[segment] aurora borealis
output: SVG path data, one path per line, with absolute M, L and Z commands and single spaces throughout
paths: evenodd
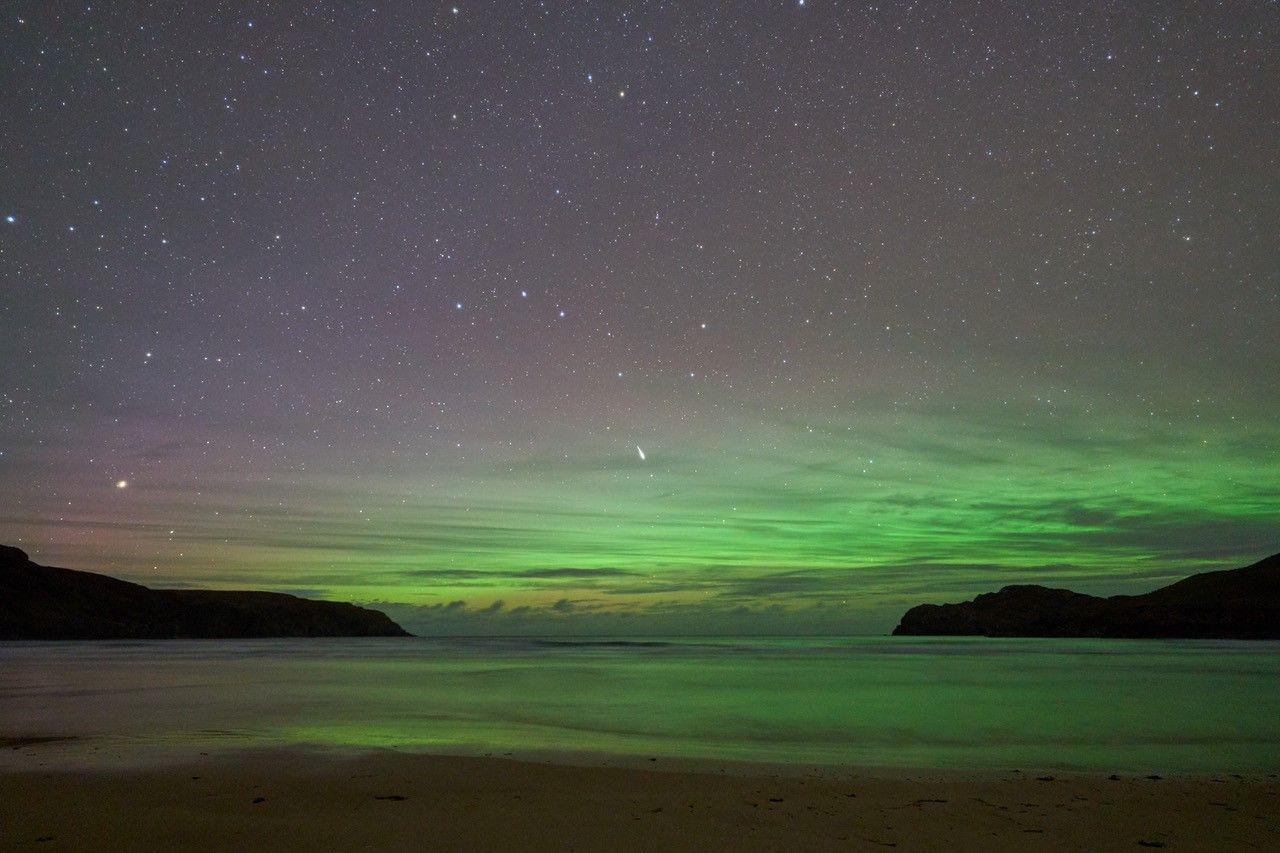
M 1054 583 L 1101 594 L 1144 590 L 1194 570 L 1240 565 L 1280 549 L 1280 60 L 1280 13 L 1266 3 L 1200 9 L 1061 3 L 993 9 L 807 2 L 737 4 L 358 4 L 11 6 L 0 21 L 5 82 L 0 178 L 0 541 L 22 546 L 39 562 L 108 572 L 149 584 L 272 589 L 379 604 L 412 630 L 454 633 L 884 631 L 908 603 L 961 598 L 1011 582 Z

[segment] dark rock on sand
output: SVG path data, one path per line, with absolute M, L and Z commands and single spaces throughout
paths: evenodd
M 1275 555 L 1243 568 L 1198 574 L 1145 594 L 1104 598 L 1061 589 L 1032 585 L 1006 586 L 997 592 L 983 594 L 968 602 L 939 605 L 925 604 L 909 609 L 893 632 L 897 635 L 930 635 L 1011 637 L 1179 638 L 1280 639 L 1280 555 Z
M 36 565 L 20 549 L 0 545 L 0 640 L 252 638 L 342 636 L 409 636 L 401 627 L 381 612 L 342 602 L 317 601 L 272 592 L 153 589 L 100 574 Z

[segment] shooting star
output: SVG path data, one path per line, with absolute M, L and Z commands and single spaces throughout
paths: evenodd
M 636 445 L 636 449 L 638 453 L 639 457 L 641 461 L 645 461 L 646 457 L 645 453 L 642 448 L 638 445 Z

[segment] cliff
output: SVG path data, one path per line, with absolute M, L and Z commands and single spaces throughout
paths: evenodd
M 1006 586 L 997 592 L 983 594 L 968 602 L 940 605 L 924 604 L 909 609 L 893 632 L 897 635 L 948 635 L 1062 637 L 1280 639 L 1280 553 L 1243 568 L 1201 573 L 1142 595 L 1102 598 L 1065 590 L 1032 585 Z
M 153 589 L 100 574 L 36 565 L 18 548 L 0 546 L 0 640 L 128 639 L 408 636 L 407 632 L 381 612 L 341 602 L 318 601 L 272 592 Z

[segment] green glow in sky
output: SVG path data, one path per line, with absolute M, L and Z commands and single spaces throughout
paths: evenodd
M 418 630 L 476 632 L 499 631 L 882 630 L 908 605 L 924 600 L 955 600 L 1011 582 L 1050 583 L 1101 593 L 1142 590 L 1202 568 L 1243 564 L 1278 548 L 1280 431 L 1272 424 L 1206 408 L 1179 421 L 1083 411 L 1074 401 L 1029 401 L 966 407 L 871 404 L 845 415 L 795 409 L 749 419 L 715 409 L 679 433 L 660 417 L 622 433 L 600 427 L 523 447 L 475 445 L 362 474 L 321 455 L 300 471 L 207 471 L 199 491 L 137 475 L 125 491 L 106 483 L 87 516 L 45 526 L 62 538 L 57 553 L 41 552 L 38 560 L 108 570 L 93 555 L 108 549 L 120 573 L 151 583 L 271 588 L 381 604 Z M 131 555 L 155 553 L 149 566 Z
M 57 5 L 5 27 L 9 130 L 0 164 L 0 541 L 25 548 L 38 562 L 103 571 L 153 584 L 273 589 L 376 604 L 420 632 L 810 633 L 889 630 L 906 607 L 1032 581 L 1105 594 L 1144 591 L 1198 570 L 1240 566 L 1280 550 L 1280 169 L 1275 4 L 1172 4 L 1156 13 L 1097 3 L 1016 4 L 982 15 L 935 3 L 627 3 L 624 12 L 584 14 L 578 4 L 473 3 L 456 11 L 391 0 L 376 5 L 335 4 L 322 15 L 211 15 L 198 4 L 159 17 L 142 4 Z

